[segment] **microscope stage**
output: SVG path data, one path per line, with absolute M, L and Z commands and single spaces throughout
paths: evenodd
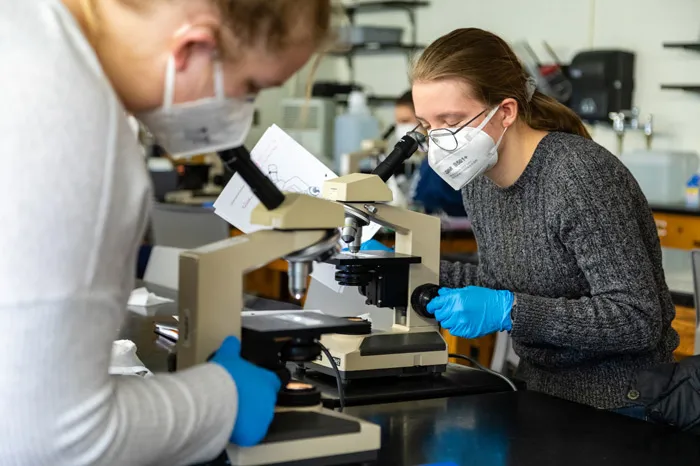
M 371 324 L 367 321 L 349 318 L 344 318 L 327 315 L 316 311 L 252 311 L 242 313 L 242 332 L 244 340 L 247 334 L 251 335 L 255 334 L 264 335 L 269 338 L 279 337 L 292 338 L 316 338 L 323 334 L 335 333 L 360 335 L 371 333 Z
M 353 254 L 348 252 L 344 252 L 336 255 L 325 262 L 338 266 L 358 265 L 373 266 L 385 265 L 414 264 L 421 263 L 421 257 L 386 251 L 373 250 L 369 251 L 363 251 Z

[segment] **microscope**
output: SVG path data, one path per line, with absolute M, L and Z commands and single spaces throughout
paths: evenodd
M 341 239 L 349 246 L 349 252 L 336 255 L 325 261 L 336 266 L 335 280 L 341 285 L 358 287 L 361 294 L 366 297 L 366 304 L 394 310 L 392 329 L 364 334 L 325 334 L 320 341 L 328 348 L 344 380 L 393 376 L 440 374 L 446 370 L 448 362 L 447 346 L 433 317 L 425 311 L 425 285 L 439 283 L 440 247 L 440 219 L 390 205 L 392 194 L 386 183 L 398 167 L 418 149 L 421 133 L 411 133 L 402 137 L 393 150 L 371 174 L 352 174 L 324 182 L 323 197 L 341 203 L 346 211 Z M 362 230 L 371 220 L 396 232 L 396 252 L 360 251 Z M 326 356 L 305 365 L 307 369 L 331 375 L 333 365 Z
M 283 257 L 289 262 L 289 285 L 291 294 L 300 297 L 305 293 L 312 262 L 327 260 L 339 251 L 339 227 L 343 224 L 344 210 L 342 205 L 306 195 L 283 193 L 253 163 L 247 150 L 241 147 L 219 153 L 228 169 L 238 172 L 262 204 L 252 213 L 251 222 L 274 228 L 220 241 L 181 254 L 179 268 L 179 335 L 176 365 L 179 370 L 207 361 L 226 337 L 233 334 L 242 341 L 242 357 L 277 373 L 282 382 L 274 419 L 266 437 L 260 445 L 248 448 L 229 445 L 227 452 L 231 465 L 292 464 L 308 461 L 326 465 L 375 461 L 380 445 L 380 428 L 374 424 L 321 407 L 321 394 L 313 386 L 292 381 L 286 366 L 287 362 L 302 363 L 318 359 L 322 350 L 318 343 L 324 334 L 367 334 L 371 324 L 360 319 L 347 319 L 329 316 L 314 311 L 243 312 L 243 274 Z

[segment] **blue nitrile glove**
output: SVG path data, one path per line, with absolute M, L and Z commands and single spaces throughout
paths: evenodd
M 452 335 L 465 338 L 477 338 L 494 332 L 505 331 L 510 331 L 512 327 L 511 312 L 514 299 L 513 293 L 509 291 L 499 291 L 473 286 L 457 289 L 440 288 L 439 296 L 430 301 L 427 307 L 427 311 L 433 314 L 442 327 L 448 330 Z
M 360 251 L 384 251 L 393 252 L 393 249 L 386 246 L 380 242 L 373 239 L 371 239 L 361 244 Z M 342 249 L 342 251 L 348 251 L 349 249 L 347 247 Z
M 386 246 L 382 243 L 373 239 L 371 239 L 361 244 L 360 250 L 365 251 L 370 251 L 374 250 L 379 251 L 386 251 L 390 252 L 394 250 Z
M 210 361 L 223 367 L 231 376 L 236 384 L 238 395 L 238 412 L 230 439 L 231 443 L 244 447 L 256 445 L 263 440 L 273 419 L 276 401 L 281 382 L 278 376 L 243 359 L 240 354 L 241 345 L 239 340 L 235 337 L 228 337 L 220 347 Z

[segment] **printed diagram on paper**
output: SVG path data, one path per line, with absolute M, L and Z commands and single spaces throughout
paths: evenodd
M 336 178 L 336 174 L 276 125 L 272 125 L 264 134 L 251 152 L 251 157 L 254 162 L 276 185 L 281 191 L 305 194 L 320 197 L 322 193 L 322 186 L 325 180 Z M 251 225 L 250 218 L 253 209 L 260 203 L 238 173 L 228 183 L 214 204 L 215 213 L 246 234 L 266 228 L 259 225 Z M 325 268 L 320 265 L 311 276 L 337 291 L 341 289 L 334 280 L 334 267 Z M 372 223 L 363 229 L 362 241 L 366 242 L 372 238 L 380 228 L 378 224 Z
M 311 186 L 298 176 L 295 176 L 287 180 L 279 178 L 278 167 L 274 163 L 267 166 L 268 176 L 279 189 L 284 192 L 290 192 L 310 195 L 318 198 L 321 194 L 321 188 L 317 186 Z
M 331 179 L 337 177 L 334 173 L 275 124 L 267 130 L 251 152 L 251 158 L 256 164 L 276 185 L 282 191 L 320 196 L 323 183 L 326 179 Z M 247 234 L 265 228 L 250 223 L 250 215 L 259 202 L 250 189 L 237 173 L 228 183 L 214 205 L 216 213 L 241 231 Z
M 312 154 L 276 125 L 272 125 L 263 135 L 251 152 L 251 158 L 256 164 L 276 185 L 281 190 L 321 197 L 323 181 L 336 178 L 336 174 Z M 253 209 L 260 203 L 240 176 L 236 173 L 230 180 L 214 204 L 215 213 L 246 234 L 266 228 L 249 222 Z M 363 229 L 362 241 L 365 242 L 372 238 L 381 227 L 373 223 Z

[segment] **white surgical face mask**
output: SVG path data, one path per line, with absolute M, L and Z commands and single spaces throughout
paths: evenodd
M 450 134 L 444 129 L 432 130 L 429 134 L 429 144 L 428 157 L 431 168 L 446 182 L 455 190 L 459 190 L 495 165 L 498 159 L 498 149 L 507 128 L 503 132 L 496 143 L 483 129 L 495 114 L 499 107 L 495 107 L 478 127 L 468 127 L 449 129 Z M 452 147 L 454 143 L 454 150 L 445 150 Z
M 224 76 L 221 62 L 217 59 L 214 64 L 214 78 L 215 96 L 184 103 L 174 104 L 175 66 L 174 57 L 169 58 L 166 70 L 164 98 L 162 107 L 150 112 L 136 115 L 153 135 L 157 142 L 171 156 L 180 158 L 238 147 L 242 145 L 252 125 L 254 106 L 252 99 L 244 99 L 226 98 L 224 91 Z

